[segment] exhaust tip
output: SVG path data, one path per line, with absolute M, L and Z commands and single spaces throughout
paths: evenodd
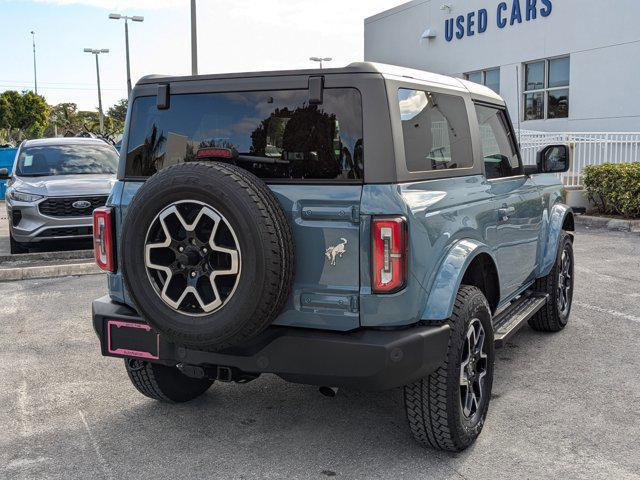
M 337 395 L 338 389 L 337 387 L 319 386 L 319 391 L 323 396 L 331 398 L 335 397 Z

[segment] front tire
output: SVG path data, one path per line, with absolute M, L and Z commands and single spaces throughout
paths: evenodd
M 201 379 L 192 378 L 185 375 L 176 368 L 135 359 L 124 359 L 125 367 L 132 383 L 138 391 L 149 398 L 163 402 L 174 403 L 180 403 L 189 401 L 198 397 L 208 390 L 214 381 L 205 378 Z
M 478 288 L 462 285 L 457 295 L 452 316 L 448 321 L 451 329 L 447 354 L 443 363 L 435 372 L 420 380 L 404 387 L 404 403 L 409 426 L 415 439 L 424 446 L 447 451 L 460 451 L 472 444 L 479 435 L 485 422 L 492 388 L 494 357 L 494 343 L 490 309 L 486 299 Z
M 556 261 L 549 275 L 536 280 L 534 287 L 534 291 L 549 294 L 548 303 L 535 314 L 529 321 L 529 325 L 536 331 L 549 332 L 558 332 L 566 328 L 572 305 L 574 274 L 574 258 L 572 237 L 567 233 L 563 231 L 560 237 L 558 252 Z

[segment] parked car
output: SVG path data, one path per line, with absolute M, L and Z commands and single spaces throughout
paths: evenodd
M 525 322 L 537 331 L 558 332 L 568 323 L 573 291 L 573 211 L 563 203 L 562 186 L 555 173 L 568 170 L 569 147 L 559 144 L 542 149 L 537 166 L 523 166 L 504 101 L 490 89 L 454 78 L 379 64 L 359 63 L 338 69 L 183 77 L 145 77 L 134 88 L 117 180 L 107 205 L 93 213 L 96 263 L 109 272 L 109 295 L 93 301 L 93 326 L 100 340 L 103 355 L 122 358 L 131 383 L 144 395 L 160 401 L 183 402 L 201 395 L 216 381 L 244 383 L 270 372 L 288 381 L 321 386 L 327 394 L 342 386 L 378 390 L 402 387 L 408 424 L 417 441 L 434 448 L 458 451 L 470 446 L 484 426 L 492 388 L 495 353 Z
M 8 179 L 6 201 L 9 223 L 11 253 L 25 253 L 30 247 L 43 242 L 92 239 L 92 211 L 104 205 L 114 182 L 119 156 L 114 147 L 101 140 L 80 138 L 52 138 L 24 141 L 19 147 L 11 174 L 7 169 L 0 169 L 0 179 Z

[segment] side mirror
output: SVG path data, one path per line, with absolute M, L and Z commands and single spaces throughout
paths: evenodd
M 538 153 L 537 160 L 537 165 L 538 173 L 563 173 L 568 171 L 570 167 L 570 149 L 568 145 L 559 144 L 555 145 L 550 145 L 544 148 Z
M 6 180 L 10 178 L 10 174 L 9 173 L 8 168 L 0 168 L 0 180 Z

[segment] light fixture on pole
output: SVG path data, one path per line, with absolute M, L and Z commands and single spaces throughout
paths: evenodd
M 129 45 L 128 26 L 128 20 L 135 22 L 144 22 L 144 16 L 127 16 L 115 13 L 111 13 L 108 18 L 111 19 L 118 20 L 123 19 L 125 22 L 125 34 L 126 56 L 127 83 L 127 88 L 128 96 L 130 96 L 132 88 L 131 80 L 130 67 Z
M 196 5 L 196 0 L 191 0 L 191 55 L 192 75 L 198 75 L 197 54 L 197 28 Z
M 323 67 L 323 62 L 327 62 L 332 61 L 332 58 L 330 57 L 311 57 L 308 59 L 315 62 L 319 62 L 320 68 L 321 70 Z
M 102 105 L 100 81 L 99 64 L 98 58 L 99 54 L 104 54 L 109 53 L 109 49 L 100 49 L 84 48 L 84 53 L 90 53 L 95 55 L 96 68 L 97 76 L 98 98 L 99 104 L 99 115 L 100 133 L 104 135 L 104 122 Z
M 37 85 L 37 79 L 36 60 L 36 56 L 35 35 L 35 31 L 31 31 L 32 39 L 33 51 L 33 55 L 34 77 L 34 90 L 36 95 L 38 94 Z

